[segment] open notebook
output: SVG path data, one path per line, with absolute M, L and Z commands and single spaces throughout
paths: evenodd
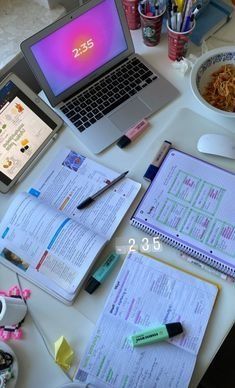
M 235 174 L 192 156 L 171 148 L 131 219 L 131 224 L 152 235 L 157 235 L 161 240 L 211 266 L 235 278 L 235 225 L 234 221 L 235 207 L 234 197 L 235 193 Z
M 184 388 L 188 387 L 205 332 L 216 298 L 218 290 L 217 286 L 159 261 L 136 252 L 128 254 L 116 280 L 81 361 L 75 378 L 84 383 L 93 385 L 97 388 L 120 387 L 130 388 L 137 387 L 144 387 L 148 388 L 159 387 L 166 388 L 175 387 Z M 166 341 L 133 348 L 130 341 L 130 336 L 147 328 L 153 328 L 163 323 L 170 323 L 180 321 L 184 329 L 184 333 Z
M 4 264 L 22 275 L 64 302 L 69 304 L 73 301 L 89 270 L 103 247 L 111 238 L 134 199 L 140 188 L 140 184 L 130 179 L 126 178 L 116 184 L 100 196 L 93 204 L 82 210 L 77 210 L 77 205 L 86 198 L 95 193 L 111 180 L 115 178 L 120 174 L 68 149 L 62 149 L 59 154 L 42 175 L 33 185 L 28 192 L 18 194 L 7 211 L 0 225 L 0 263 Z

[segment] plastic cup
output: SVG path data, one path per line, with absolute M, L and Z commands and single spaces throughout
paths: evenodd
M 134 30 L 140 28 L 140 17 L 138 9 L 139 0 L 122 0 L 123 5 L 125 13 L 127 20 L 128 26 L 130 30 Z
M 142 31 L 143 40 L 144 44 L 148 46 L 155 46 L 159 44 L 161 36 L 162 23 L 164 14 L 166 9 L 166 7 L 164 7 L 164 8 L 159 15 L 153 16 L 144 15 L 141 11 L 140 6 L 139 7 L 140 18 Z
M 194 23 L 191 29 L 187 31 L 183 32 L 180 32 L 172 30 L 167 23 L 168 37 L 168 56 L 171 60 L 176 61 L 174 60 L 179 60 L 183 57 L 186 57 L 187 51 L 189 46 L 189 42 L 190 36 L 192 32 L 195 27 L 195 20 Z

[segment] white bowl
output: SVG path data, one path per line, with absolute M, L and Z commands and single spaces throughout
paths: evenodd
M 211 50 L 204 54 L 198 59 L 193 68 L 191 74 L 191 86 L 193 93 L 198 100 L 205 106 L 214 112 L 227 117 L 235 118 L 235 112 L 230 112 L 216 108 L 207 102 L 202 95 L 211 78 L 210 79 L 211 74 L 218 70 L 222 66 L 226 64 L 231 64 L 235 65 L 235 46 L 230 46 L 228 47 L 222 47 L 217 49 Z

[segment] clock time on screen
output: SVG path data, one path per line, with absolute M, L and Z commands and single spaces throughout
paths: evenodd
M 94 43 L 92 38 L 90 39 L 89 39 L 85 42 L 81 43 L 78 47 L 73 49 L 72 52 L 74 54 L 74 58 L 76 58 L 83 54 L 85 54 L 88 50 L 93 48 L 94 47 Z

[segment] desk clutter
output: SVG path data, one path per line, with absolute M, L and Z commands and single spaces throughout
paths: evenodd
M 52 359 L 72 382 L 63 387 L 120 388 L 154 388 L 187 388 L 190 384 L 201 347 L 213 314 L 221 285 L 206 279 L 206 271 L 202 277 L 178 267 L 184 267 L 184 260 L 194 265 L 235 285 L 235 229 L 234 218 L 235 172 L 228 163 L 216 165 L 216 157 L 199 154 L 201 135 L 208 131 L 214 136 L 216 131 L 227 136 L 227 130 L 186 109 L 179 111 L 153 144 L 146 157 L 140 156 L 142 172 L 137 180 L 130 179 L 129 166 L 118 172 L 64 145 L 38 178 L 32 180 L 26 192 L 16 192 L 0 223 L 0 263 L 17 274 L 18 285 L 0 293 L 0 388 L 14 388 L 18 375 L 18 364 L 15 354 L 5 342 L 23 338 L 22 325 L 27 313 L 31 313 L 26 301 L 32 295 L 29 289 L 21 289 L 19 276 L 28 280 L 64 304 L 72 305 L 80 290 L 85 303 L 95 306 L 105 288 L 105 282 L 109 275 L 116 270 L 116 277 L 98 319 L 91 320 L 92 334 L 79 361 L 75 357 L 80 350 L 74 347 L 74 337 L 68 341 L 65 336 L 70 333 L 69 314 L 66 318 L 65 335 L 60 334 L 53 343 Z M 114 108 L 113 121 L 106 122 L 105 144 L 99 144 L 101 136 L 84 143 L 96 154 L 117 140 L 115 152 L 122 156 L 125 148 L 149 128 L 148 116 L 175 98 L 179 92 L 150 66 L 135 55 L 125 19 L 125 12 L 129 29 L 141 29 L 144 44 L 151 47 L 160 44 L 162 27 L 165 17 L 168 37 L 168 57 L 174 61 L 186 55 L 190 38 L 198 28 L 200 15 L 206 14 L 208 5 L 221 9 L 216 0 L 197 2 L 189 0 L 121 0 L 90 1 L 84 7 L 85 13 L 76 10 L 43 32 L 24 43 L 22 48 L 32 67 L 40 62 L 39 79 L 43 82 L 50 79 L 44 91 L 52 105 L 81 137 Z M 4 92 L 0 94 L 0 147 L 5 139 L 5 130 L 13 127 L 17 130 L 4 144 L 5 149 L 19 146 L 22 158 L 31 153 L 27 137 L 20 138 L 22 129 L 21 114 L 23 110 L 31 114 L 19 99 L 22 95 L 6 82 Z M 66 85 L 61 82 L 60 66 L 54 66 L 56 51 L 63 60 L 61 40 L 52 54 L 49 46 L 43 44 L 44 38 L 48 43 L 54 33 L 72 38 L 79 25 L 90 26 L 93 34 L 76 43 L 63 63 Z M 141 233 L 142 243 L 136 249 L 135 240 L 126 236 L 126 251 L 121 251 L 113 239 L 120 224 L 126 222 L 134 233 Z M 168 264 L 160 258 L 150 257 L 146 253 L 160 253 L 165 244 L 175 248 L 177 266 Z M 103 36 L 101 48 L 111 47 L 112 55 L 105 51 L 105 65 L 92 56 L 99 43 L 96 21 L 100 19 Z M 134 92 L 120 92 L 115 102 L 113 88 L 127 84 L 127 72 L 130 76 Z M 49 354 L 51 345 L 32 314 L 31 319 L 39 333 Z M 103 17 L 106 12 L 113 17 L 112 29 L 117 33 L 111 42 L 104 27 L 110 28 L 110 18 Z M 115 110 L 130 98 L 135 98 L 131 106 L 117 115 Z M 82 66 L 82 78 L 69 78 L 78 64 Z M 78 321 L 78 333 L 72 333 L 83 347 L 84 337 Z M 139 91 L 147 98 L 144 109 L 135 96 Z M 156 106 L 156 90 L 151 89 L 156 81 L 162 100 Z M 102 67 L 101 82 L 89 77 Z M 75 96 L 73 86 L 82 81 L 82 93 Z M 107 75 L 110 69 L 104 67 L 117 56 L 112 65 L 117 67 L 113 73 Z M 142 182 L 144 187 L 142 198 L 137 198 Z M 36 109 L 33 116 L 35 125 L 39 123 Z M 120 54 L 130 49 L 130 58 Z M 7 158 L 6 168 L 12 167 L 11 160 Z M 106 252 L 105 247 L 114 242 L 114 246 Z M 188 149 L 187 135 L 191 140 L 192 147 Z M 75 315 L 81 306 L 74 305 Z M 96 59 L 87 66 L 88 58 Z M 71 368 L 77 368 L 72 377 Z M 105 100 L 100 98 L 104 89 Z M 96 112 L 93 118 L 90 107 Z M 178 143 L 174 144 L 175 132 Z M 148 86 L 152 94 L 146 92 Z M 97 102 L 92 99 L 97 94 Z
M 189 46 L 190 41 L 197 45 L 201 45 L 203 40 L 205 40 L 230 20 L 233 11 L 233 7 L 220 0 L 203 0 L 199 1 L 185 0 L 122 0 L 127 19 L 128 27 L 132 30 L 142 27 L 143 42 L 148 46 L 154 46 L 160 43 L 161 31 L 164 16 L 167 20 L 168 50 L 168 56 L 172 61 L 177 61 L 186 56 Z

